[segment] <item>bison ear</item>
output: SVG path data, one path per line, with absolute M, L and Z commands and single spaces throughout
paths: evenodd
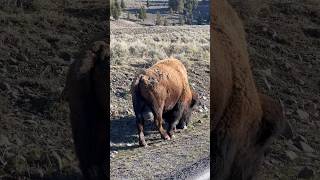
M 262 146 L 263 146 L 271 142 L 272 138 L 280 134 L 283 129 L 285 125 L 285 122 L 283 113 L 283 109 L 279 102 L 277 102 L 271 98 L 271 97 L 260 94 L 261 107 L 262 107 L 263 112 L 263 116 L 261 120 L 261 124 L 260 129 L 259 129 L 256 143 Z
M 192 108 L 196 105 L 197 105 L 199 101 L 198 94 L 196 92 L 192 91 L 192 98 L 190 106 L 190 108 Z

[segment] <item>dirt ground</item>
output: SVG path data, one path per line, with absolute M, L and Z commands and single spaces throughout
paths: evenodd
M 111 118 L 111 164 L 110 175 L 111 179 L 153 179 L 164 178 L 168 176 L 173 172 L 177 172 L 187 167 L 204 158 L 209 157 L 209 90 L 209 26 L 159 27 L 145 27 L 139 26 L 135 27 L 131 22 L 120 21 L 115 22 L 111 21 L 111 76 L 111 110 L 110 114 Z M 180 59 L 187 67 L 190 83 L 198 93 L 201 102 L 192 118 L 192 122 L 188 129 L 175 134 L 176 137 L 170 141 L 165 141 L 161 139 L 159 134 L 156 130 L 153 122 L 146 122 L 146 141 L 150 146 L 146 148 L 138 148 L 138 139 L 131 99 L 130 88 L 133 79 L 141 69 L 148 68 L 158 60 L 171 56 Z
M 315 0 L 308 0 L 278 1 L 274 0 L 248 1 L 248 4 L 243 4 L 239 1 L 231 0 L 232 3 L 245 20 L 249 51 L 254 75 L 258 85 L 258 89 L 280 100 L 283 104 L 285 108 L 285 114 L 292 127 L 293 137 L 290 139 L 279 138 L 272 146 L 268 155 L 259 173 L 261 179 L 277 179 L 286 180 L 299 178 L 304 179 L 320 179 L 320 123 L 319 119 L 320 107 L 320 58 L 320 2 Z M 256 17 L 252 14 L 256 12 Z
M 107 22 L 106 1 L 92 1 L 88 3 L 77 1 L 39 1 L 33 0 L 34 4 L 27 5 L 22 8 L 14 8 L 13 5 L 5 6 L 1 3 L 0 14 L 0 140 L 0 179 L 35 179 L 53 177 L 57 179 L 64 177 L 75 178 L 79 172 L 77 161 L 74 154 L 68 115 L 69 109 L 65 103 L 59 101 L 60 94 L 64 85 L 65 77 L 68 66 L 81 50 L 94 40 L 101 39 L 107 35 L 105 31 Z

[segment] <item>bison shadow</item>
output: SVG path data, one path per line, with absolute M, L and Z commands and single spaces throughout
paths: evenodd
M 125 116 L 123 117 L 115 118 L 111 118 L 110 125 L 110 143 L 112 143 L 110 146 L 110 150 L 112 151 L 127 150 L 137 148 L 139 147 L 138 142 L 138 137 L 135 116 Z M 152 145 L 161 142 L 162 140 L 160 137 L 159 133 L 155 128 L 153 121 L 146 121 L 145 124 L 145 135 L 147 142 L 148 140 L 148 145 Z

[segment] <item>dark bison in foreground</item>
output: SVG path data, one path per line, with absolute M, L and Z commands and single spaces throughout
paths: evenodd
M 146 146 L 144 135 L 144 124 L 145 120 L 154 120 L 155 123 L 163 139 L 168 140 L 173 137 L 174 130 L 178 124 L 183 127 L 189 123 L 191 114 L 194 107 L 198 101 L 198 97 L 196 93 L 192 91 L 189 85 L 186 68 L 184 66 L 179 60 L 173 59 L 166 59 L 158 62 L 154 65 L 137 76 L 135 80 L 133 81 L 131 89 L 133 105 L 135 114 L 139 137 L 139 144 L 142 146 Z M 163 119 L 165 117 L 169 125 L 167 132 L 163 127 Z
M 84 56 L 79 58 L 70 65 L 65 88 L 62 95 L 69 103 L 71 123 L 76 154 L 79 160 L 81 169 L 85 179 L 107 179 L 107 150 L 108 146 L 107 137 L 107 121 L 109 112 L 107 112 L 108 102 L 107 81 L 109 54 L 109 47 L 104 41 L 99 41 L 94 43 L 91 49 L 85 52 Z
M 212 119 L 211 130 L 211 135 L 213 147 L 211 151 L 213 159 L 213 173 L 210 177 L 215 180 L 219 179 L 223 180 L 234 179 L 244 180 L 253 179 L 266 150 L 270 145 L 274 138 L 282 129 L 286 123 L 283 117 L 283 111 L 280 103 L 267 96 L 260 94 L 257 90 L 250 67 L 244 29 L 240 19 L 226 0 L 215 0 L 211 2 L 211 38 L 211 78 L 211 115 Z

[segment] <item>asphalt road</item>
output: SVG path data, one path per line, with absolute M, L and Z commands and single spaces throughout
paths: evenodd
M 154 178 L 156 179 L 165 180 L 183 180 L 181 179 L 190 180 L 209 180 L 210 178 L 210 157 L 208 157 L 198 161 L 190 166 L 187 167 L 179 171 L 175 171 L 167 175 L 164 175 L 160 176 Z

